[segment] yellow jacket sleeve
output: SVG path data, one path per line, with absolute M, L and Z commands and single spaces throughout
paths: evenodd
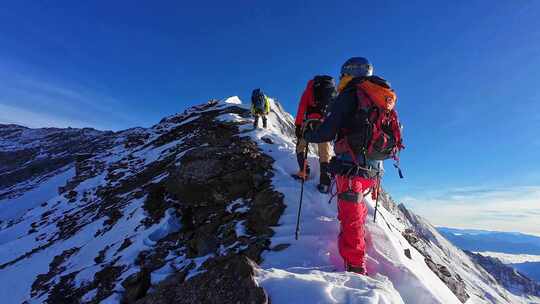
M 268 97 L 266 95 L 265 98 L 265 112 L 267 115 L 270 111 L 270 102 Z

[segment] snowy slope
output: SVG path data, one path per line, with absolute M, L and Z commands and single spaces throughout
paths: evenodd
M 180 220 L 172 208 L 174 202 L 165 197 L 154 215 L 149 205 L 153 202 L 151 197 L 155 187 L 169 175 L 171 166 L 176 166 L 183 155 L 193 147 L 202 145 L 198 140 L 200 127 L 193 124 L 196 120 L 203 119 L 202 114 L 208 111 L 218 112 L 238 104 L 237 98 L 230 98 L 221 102 L 213 102 L 192 108 L 182 113 L 165 118 L 158 124 L 149 129 L 137 128 L 117 133 L 110 148 L 81 162 L 76 175 L 72 168 L 49 179 L 35 187 L 20 191 L 17 197 L 0 201 L 0 216 L 7 221 L 0 229 L 0 297 L 3 303 L 38 303 L 81 302 L 119 303 L 123 289 L 120 282 L 141 269 L 137 259 L 146 251 L 151 256 L 157 250 L 163 250 L 157 242 L 181 228 Z M 198 268 L 208 257 L 187 259 L 178 245 L 177 252 L 161 258 L 167 260 L 163 268 L 151 273 L 152 282 L 157 283 L 176 270 L 188 267 L 195 274 Z M 37 146 L 27 136 L 25 141 L 11 141 L 3 143 L 4 147 Z M 233 250 L 235 245 L 222 251 Z
M 402 219 L 382 208 L 376 224 L 373 220 L 374 203 L 369 197 L 367 201 L 369 212 L 367 226 L 367 267 L 369 278 L 343 272 L 343 263 L 337 251 L 336 237 L 339 230 L 339 223 L 336 217 L 336 203 L 328 204 L 329 197 L 316 191 L 317 175 L 306 183 L 302 210 L 301 235 L 298 241 L 294 240 L 294 234 L 300 189 L 300 184 L 290 179 L 290 173 L 297 171 L 292 131 L 292 117 L 283 111 L 278 104 L 272 104 L 273 111 L 269 117 L 269 130 L 258 130 L 250 136 L 258 140 L 263 150 L 276 160 L 274 166 L 275 172 L 274 185 L 277 190 L 285 194 L 286 209 L 279 226 L 275 228 L 276 234 L 272 239 L 272 246 L 289 246 L 282 251 L 270 251 L 265 254 L 258 281 L 269 293 L 274 303 L 462 303 L 426 264 L 425 257 L 409 244 L 402 234 L 408 228 L 413 227 L 413 223 Z M 471 294 L 468 303 L 531 303 L 540 302 L 538 299 L 515 296 L 496 284 L 485 271 L 477 270 L 471 273 L 469 268 L 476 269 L 474 263 L 463 253 L 441 237 L 430 224 L 422 220 L 415 228 L 429 229 L 434 236 L 432 254 L 444 259 L 464 277 Z M 310 154 L 310 165 L 318 172 L 316 155 Z M 412 259 L 407 258 L 404 253 L 406 249 L 410 250 Z M 444 253 L 451 253 L 450 258 Z M 291 128 L 284 128 L 288 124 Z
M 156 264 L 150 270 L 151 291 L 159 291 L 158 284 L 173 275 L 182 274 L 184 283 L 208 273 L 204 263 L 220 255 L 247 252 L 250 246 L 266 247 L 256 278 L 257 283 L 264 288 L 273 303 L 458 303 L 462 302 L 439 276 L 449 271 L 452 278 L 458 278 L 469 303 L 540 303 L 538 299 L 512 294 L 501 286 L 466 255 L 443 238 L 428 222 L 405 209 L 385 202 L 386 209 L 381 207 L 377 222 L 372 222 L 374 202 L 368 198 L 367 246 L 367 268 L 369 277 L 343 272 L 343 263 L 337 251 L 336 238 L 339 231 L 335 201 L 329 204 L 328 197 L 315 190 L 317 175 L 306 183 L 299 241 L 294 240 L 300 184 L 289 177 L 297 168 L 294 150 L 293 119 L 280 105 L 272 100 L 267 129 L 252 129 L 246 106 L 236 96 L 217 102 L 211 102 L 165 118 L 151 129 L 138 128 L 107 135 L 107 148 L 78 163 L 76 172 L 70 167 L 34 187 L 21 190 L 17 195 L 1 202 L 0 215 L 8 222 L 0 227 L 0 297 L 7 303 L 75 302 L 92 303 L 117 303 L 122 299 L 127 279 L 142 270 L 142 263 Z M 286 209 L 279 219 L 269 246 L 264 238 L 267 233 L 252 235 L 248 216 L 254 216 L 255 200 L 237 199 L 220 205 L 215 217 L 231 219 L 210 238 L 220 245 L 212 249 L 212 242 L 202 242 L 182 233 L 187 218 L 197 216 L 179 212 L 177 206 L 190 198 L 159 197 L 159 191 L 172 172 L 183 168 L 186 155 L 196 148 L 211 148 L 208 143 L 221 140 L 219 132 L 237 128 L 240 136 L 250 138 L 261 151 L 273 158 L 271 180 L 272 188 L 282 194 Z M 190 254 L 184 239 L 201 250 L 196 254 Z M 315 156 L 311 153 L 310 162 L 314 172 L 319 171 Z M 234 237 L 228 244 L 224 240 L 225 226 Z M 4 147 L 22 146 L 19 142 L 9 141 Z M 23 143 L 29 148 L 36 147 L 31 139 Z M 414 246 L 410 243 L 413 236 L 418 238 Z M 433 264 L 440 271 L 434 273 Z M 205 171 L 205 166 L 194 170 Z
M 403 247 L 409 248 L 407 241 L 399 234 L 392 233 L 385 224 L 368 222 L 368 255 L 367 266 L 370 277 L 365 277 L 343 272 L 343 263 L 337 251 L 336 237 L 340 228 L 336 216 L 336 203 L 328 204 L 329 196 L 320 194 L 315 188 L 318 177 L 311 179 L 306 184 L 302 215 L 301 234 L 299 241 L 294 241 L 294 234 L 300 188 L 300 184 L 291 179 L 290 174 L 297 169 L 292 133 L 283 131 L 282 125 L 292 124 L 292 117 L 273 104 L 274 111 L 269 118 L 269 130 L 260 130 L 253 135 L 256 139 L 270 138 L 273 144 L 262 143 L 263 150 L 276 159 L 274 183 L 277 190 L 285 194 L 287 209 L 281 219 L 280 226 L 275 228 L 276 234 L 272 240 L 272 245 L 291 244 L 287 249 L 277 252 L 273 251 L 266 253 L 259 278 L 260 283 L 269 293 L 272 300 L 277 303 L 355 303 L 460 303 L 450 291 L 427 267 L 421 255 L 413 250 L 413 259 L 410 260 L 403 255 Z M 317 160 L 310 154 L 310 162 L 317 172 Z M 373 217 L 373 202 L 369 200 L 370 218 Z M 392 218 L 386 213 L 386 218 Z

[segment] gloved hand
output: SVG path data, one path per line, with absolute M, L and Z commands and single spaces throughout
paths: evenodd
M 296 125 L 295 134 L 297 138 L 302 138 L 303 136 L 303 131 L 301 126 Z

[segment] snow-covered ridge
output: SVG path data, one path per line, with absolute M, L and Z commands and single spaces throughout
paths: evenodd
M 26 301 L 33 303 L 49 302 L 118 303 L 122 298 L 126 287 L 120 284 L 144 268 L 145 278 L 150 278 L 152 284 L 156 284 L 177 271 L 185 271 L 188 278 L 204 272 L 201 268 L 205 261 L 214 256 L 213 249 L 199 239 L 193 240 L 195 248 L 181 244 L 173 247 L 171 237 L 189 239 L 181 222 L 189 224 L 197 219 L 188 220 L 177 208 L 179 204 L 190 204 L 188 199 L 168 195 L 166 183 L 193 149 L 211 150 L 222 141 L 224 145 L 237 145 L 239 150 L 247 143 L 234 135 L 237 127 L 226 123 L 218 123 L 214 118 L 222 114 L 249 115 L 234 97 L 220 101 L 214 101 L 190 108 L 182 113 L 168 117 L 151 128 L 136 128 L 108 135 L 106 148 L 76 159 L 72 165 L 40 182 L 32 189 L 21 188 L 19 196 L 0 201 L 0 213 L 5 221 L 0 227 L 0 297 L 7 303 L 20 303 Z M 44 140 L 53 147 L 64 142 L 57 137 L 50 137 L 50 130 L 33 130 L 10 126 L 8 131 L 39 133 L 41 136 L 28 135 L 24 141 L 14 140 L 9 146 L 24 149 L 42 146 Z M 238 235 L 233 233 L 218 250 L 219 255 L 250 248 L 251 235 Z M 230 210 L 228 216 L 239 234 L 243 225 L 238 218 L 245 217 L 241 206 Z M 54 130 L 54 134 L 65 134 L 70 131 Z M 269 160 L 259 160 L 258 166 L 266 165 Z M 244 165 L 248 165 L 248 159 L 239 159 Z M 262 183 L 267 177 L 259 176 Z M 224 234 L 230 230 L 222 228 Z M 87 134 L 79 130 L 77 134 Z M 209 254 L 201 253 L 209 249 Z
M 272 103 L 273 112 L 269 115 L 268 130 L 260 129 L 250 134 L 263 150 L 275 159 L 273 184 L 276 189 L 284 194 L 287 207 L 272 240 L 272 246 L 287 249 L 266 252 L 258 278 L 259 283 L 266 289 L 274 303 L 462 303 L 532 303 L 539 300 L 512 294 L 496 283 L 494 279 L 464 253 L 449 243 L 426 220 L 416 216 L 401 205 L 399 209 L 387 195 L 377 222 L 367 221 L 368 252 L 367 265 L 369 278 L 343 272 L 343 263 L 337 251 L 336 238 L 339 231 L 339 223 L 336 218 L 335 203 L 328 204 L 329 197 L 315 190 L 317 176 L 306 183 L 304 197 L 300 241 L 293 240 L 300 187 L 297 182 L 292 181 L 289 174 L 297 169 L 294 151 L 295 143 L 292 131 L 292 117 L 276 104 Z M 374 202 L 368 198 L 369 219 L 373 218 Z M 446 284 L 462 284 L 453 292 L 461 292 L 459 299 Z M 317 158 L 311 153 L 310 162 L 317 173 Z M 418 237 L 417 248 L 411 245 L 411 235 Z M 443 283 L 440 277 L 448 275 L 456 278 Z M 407 257 L 406 250 L 412 258 Z
M 367 245 L 367 277 L 345 272 L 337 250 L 336 239 L 339 229 L 335 202 L 328 204 L 328 196 L 315 190 L 317 175 L 307 182 L 305 188 L 300 240 L 293 240 L 300 185 L 289 176 L 296 168 L 293 117 L 272 99 L 267 129 L 252 129 L 248 108 L 237 96 L 192 107 L 185 112 L 167 117 L 151 128 L 137 128 L 115 133 L 106 140 L 109 145 L 101 151 L 80 158 L 71 167 L 40 184 L 38 194 L 22 191 L 21 202 L 32 201 L 16 214 L 5 214 L 10 222 L 0 226 L 0 279 L 0 297 L 10 303 L 71 302 L 94 303 L 117 303 L 123 299 L 140 299 L 140 303 L 152 303 L 175 294 L 187 295 L 185 299 L 171 299 L 170 304 L 180 300 L 204 302 L 201 297 L 221 291 L 236 293 L 220 298 L 225 301 L 239 295 L 245 303 L 252 296 L 263 304 L 267 295 L 273 303 L 538 303 L 539 299 L 509 292 L 464 253 L 445 240 L 428 221 L 415 215 L 403 206 L 396 206 L 388 196 L 382 200 L 377 222 L 373 222 L 374 202 L 368 198 Z M 245 275 L 247 266 L 235 257 L 247 257 L 259 263 L 254 283 L 250 278 L 228 277 L 227 273 L 215 274 L 225 257 L 225 266 L 238 265 Z M 315 155 L 309 154 L 313 172 L 319 171 Z M 63 181 L 59 193 L 55 189 L 58 182 L 55 177 Z M 219 278 L 220 285 L 212 285 L 212 278 Z M 0 201 L 0 214 L 2 205 L 10 202 Z M 241 283 L 251 287 L 238 288 Z M 256 288 L 257 283 L 265 292 Z

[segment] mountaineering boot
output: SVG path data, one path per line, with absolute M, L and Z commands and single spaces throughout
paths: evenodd
M 301 171 L 302 169 L 304 164 L 304 160 L 303 153 L 297 153 L 296 155 L 298 166 L 300 169 Z
M 329 187 L 328 185 L 321 184 L 317 185 L 317 187 L 318 191 L 324 194 L 327 194 L 329 191 Z
M 367 273 L 365 269 L 365 267 L 361 266 L 354 266 L 347 264 L 346 267 L 346 271 L 349 272 L 353 272 L 362 275 L 367 275 Z
M 317 188 L 322 193 L 328 193 L 328 191 L 330 187 L 331 181 L 331 177 L 329 171 L 328 173 L 328 168 L 329 164 L 321 162 L 320 165 L 320 179 L 319 184 Z
M 302 153 L 297 153 L 296 156 L 298 164 L 298 165 L 300 172 L 303 168 L 304 164 L 304 154 Z M 308 167 L 309 169 L 309 164 Z
M 259 118 L 257 115 L 254 119 L 253 126 L 255 130 L 258 126 L 258 122 Z
M 290 175 L 294 178 L 298 180 L 307 180 L 309 177 L 310 172 L 310 168 L 308 167 L 306 167 L 306 172 L 304 172 L 301 170 L 298 172 Z
M 298 173 L 292 174 L 292 177 L 296 179 L 302 180 L 306 180 L 308 177 L 309 179 L 310 169 L 309 165 L 306 166 L 306 172 L 303 172 L 304 161 L 304 157 L 303 153 L 297 153 L 297 160 L 299 167 L 300 168 Z

